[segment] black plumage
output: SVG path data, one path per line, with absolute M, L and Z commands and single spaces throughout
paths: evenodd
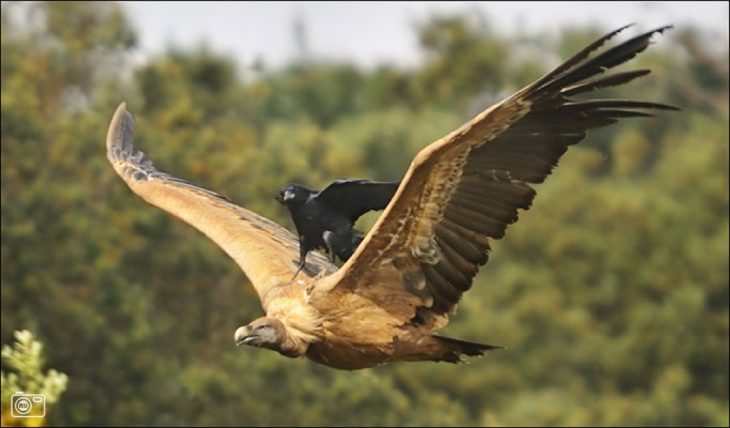
M 315 191 L 298 184 L 290 183 L 283 187 L 276 196 L 276 200 L 288 208 L 298 233 L 300 248 L 299 270 L 304 266 L 307 253 L 318 248 L 326 248 L 330 261 L 334 262 L 336 256 L 343 261 L 348 260 L 365 236 L 354 228 L 354 224 L 360 216 L 371 210 L 381 210 L 385 208 L 397 190 L 399 182 L 380 182 L 365 180 L 336 180 L 321 191 Z

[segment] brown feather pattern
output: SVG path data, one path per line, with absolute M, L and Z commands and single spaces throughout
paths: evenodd
M 123 102 L 117 109 L 111 122 L 107 138 L 107 157 L 119 175 L 135 193 L 148 202 L 176 216 L 195 227 L 210 238 L 235 260 L 248 276 L 258 293 L 263 305 L 267 305 L 267 296 L 270 290 L 290 282 L 297 268 L 298 250 L 298 240 L 292 233 L 268 219 L 230 202 L 226 197 L 156 169 L 146 155 L 133 145 L 134 120 Z M 334 272 L 336 268 L 322 254 L 316 253 L 309 258 L 302 277 L 302 283 L 312 282 L 316 276 Z
M 411 322 L 417 324 L 443 324 L 442 317 L 453 311 L 463 292 L 469 289 L 478 269 L 488 260 L 489 240 L 503 237 L 508 226 L 518 220 L 519 210 L 527 210 L 536 195 L 530 184 L 543 182 L 569 147 L 584 139 L 588 130 L 614 123 L 622 118 L 652 116 L 648 111 L 676 109 L 665 104 L 621 99 L 572 99 L 574 95 L 585 94 L 597 89 L 625 84 L 650 72 L 645 69 L 600 76 L 605 71 L 632 58 L 648 46 L 651 36 L 669 27 L 664 27 L 640 35 L 596 55 L 593 53 L 623 28 L 600 38 L 551 72 L 498 105 L 484 112 L 455 132 L 428 147 L 417 156 L 393 201 L 365 241 L 371 250 L 380 247 L 379 257 L 388 259 L 400 257 L 394 251 L 410 245 L 431 246 L 428 256 L 421 257 L 421 247 L 409 254 L 416 260 L 399 264 L 423 272 L 428 293 L 433 297 L 433 305 L 414 308 Z M 411 219 L 396 232 L 391 224 L 399 214 L 401 204 L 415 209 Z M 345 277 L 342 282 L 364 294 L 377 291 L 377 286 L 360 284 Z M 346 267 L 356 273 L 369 250 L 363 247 Z M 389 246 L 382 245 L 382 236 L 389 236 Z

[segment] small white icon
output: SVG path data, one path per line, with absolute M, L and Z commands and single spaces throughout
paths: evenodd
M 21 392 L 16 392 L 11 397 L 11 416 L 15 418 L 30 418 L 45 417 L 45 396 L 41 394 L 28 394 Z

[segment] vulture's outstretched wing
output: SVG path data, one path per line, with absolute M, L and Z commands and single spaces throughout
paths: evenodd
M 464 292 L 468 290 L 479 267 L 487 262 L 491 239 L 503 238 L 507 226 L 518 219 L 518 209 L 527 210 L 536 194 L 530 184 L 543 182 L 568 147 L 583 140 L 588 130 L 613 123 L 622 118 L 651 116 L 648 110 L 677 108 L 657 103 L 616 99 L 577 100 L 571 97 L 599 88 L 620 85 L 646 74 L 649 70 L 629 71 L 600 76 L 603 72 L 632 58 L 647 47 L 653 34 L 662 32 L 669 27 L 663 27 L 638 36 L 598 54 L 594 52 L 624 27 L 597 40 L 551 72 L 502 102 L 487 109 L 455 131 L 423 149 L 413 160 L 392 200 L 354 255 L 330 280 L 322 284 L 320 297 L 344 298 L 342 293 L 353 293 L 362 296 L 390 314 L 390 319 L 436 328 L 443 326 Z
M 111 121 L 107 136 L 107 157 L 120 177 L 125 181 L 132 191 L 149 203 L 181 219 L 205 234 L 235 260 L 251 281 L 264 305 L 268 289 L 280 285 L 289 284 L 296 270 L 299 251 L 296 237 L 278 224 L 230 202 L 222 196 L 155 169 L 147 156 L 133 145 L 134 119 L 122 103 L 117 109 Z M 318 274 L 335 272 L 336 268 L 317 252 L 309 256 L 305 271 L 311 279 Z
M 347 218 L 353 223 L 361 216 L 371 210 L 381 210 L 385 208 L 393 196 L 398 187 L 399 182 L 381 182 L 366 180 L 336 180 L 318 193 L 316 197 L 318 201 L 328 205 Z

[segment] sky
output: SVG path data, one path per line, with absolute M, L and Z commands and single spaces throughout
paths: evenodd
M 286 63 L 296 52 L 292 24 L 298 19 L 305 24 L 309 53 L 318 58 L 353 61 L 365 67 L 386 63 L 409 66 L 419 61 L 414 25 L 434 13 L 473 12 L 480 9 L 499 32 L 508 33 L 517 28 L 556 31 L 567 26 L 597 24 L 609 30 L 634 21 L 640 31 L 669 23 L 678 27 L 692 23 L 716 34 L 718 42 L 727 45 L 728 33 L 728 2 L 450 2 L 122 2 L 130 15 L 140 37 L 139 55 L 144 59 L 162 51 L 169 46 L 187 47 L 199 45 L 204 41 L 213 51 L 232 56 L 240 66 L 249 66 L 258 60 L 275 67 Z

